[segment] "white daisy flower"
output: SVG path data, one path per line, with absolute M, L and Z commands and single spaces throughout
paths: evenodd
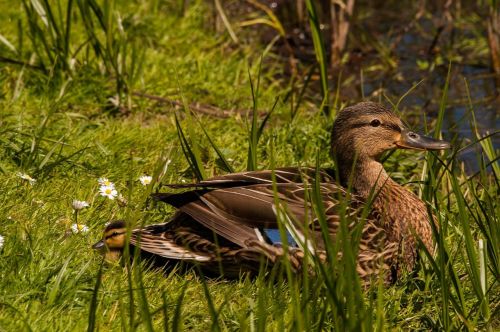
M 1 250 L 4 244 L 4 238 L 1 234 L 0 237 L 0 248 Z
M 109 199 L 114 200 L 114 199 L 118 194 L 117 190 L 113 187 L 115 186 L 106 186 L 102 185 L 99 190 L 99 194 L 102 196 L 108 197 Z
M 72 204 L 72 208 L 76 211 L 82 210 L 83 208 L 88 207 L 90 206 L 88 202 L 85 201 L 73 200 Z
M 16 175 L 22 179 L 27 181 L 31 184 L 29 185 L 35 185 L 33 184 L 37 181 L 29 175 L 25 173 L 19 172 L 17 172 Z
M 104 177 L 102 177 L 98 179 L 98 182 L 101 187 L 103 186 L 110 187 L 115 187 L 114 183 L 112 182 L 108 179 Z
M 86 225 L 80 224 L 72 224 L 71 229 L 71 230 L 74 234 L 81 233 L 86 233 L 90 230 L 89 229 Z
M 142 185 L 146 186 L 150 184 L 152 181 L 152 176 L 151 176 L 144 175 L 140 177 L 139 180 L 140 181 Z

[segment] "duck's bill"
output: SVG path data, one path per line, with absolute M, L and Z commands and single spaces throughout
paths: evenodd
M 103 240 L 100 241 L 96 243 L 92 246 L 92 249 L 97 250 L 104 248 L 105 244 Z
M 418 134 L 408 130 L 403 130 L 401 133 L 401 139 L 395 143 L 400 148 L 414 149 L 427 150 L 440 150 L 447 149 L 451 147 L 450 143 L 443 140 L 439 140 L 426 136 Z

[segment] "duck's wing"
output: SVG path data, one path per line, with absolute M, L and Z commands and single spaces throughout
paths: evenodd
M 227 174 L 211 178 L 197 183 L 187 184 L 164 184 L 164 186 L 175 188 L 218 188 L 244 186 L 259 184 L 284 183 L 282 184 L 300 183 L 311 183 L 316 176 L 316 169 L 309 167 L 287 167 L 283 168 L 278 168 L 274 170 L 269 170 L 251 171 Z M 329 169 L 323 169 L 318 172 L 320 182 L 324 183 L 333 182 L 335 181 L 334 171 Z
M 260 184 L 212 189 L 203 188 L 175 194 L 161 193 L 152 195 L 157 199 L 173 206 L 226 239 L 242 247 L 247 247 L 248 243 L 258 241 L 265 241 L 262 230 L 269 229 L 279 230 L 277 215 L 281 210 L 287 222 L 287 231 L 296 233 L 300 237 L 307 233 L 314 237 L 313 241 L 321 243 L 321 233 L 310 199 L 311 189 L 306 184 L 298 183 L 275 183 L 273 184 Z M 320 187 L 321 197 L 329 222 L 339 219 L 338 201 L 350 199 L 343 188 L 332 183 L 322 183 Z M 347 213 L 357 213 L 359 209 L 348 203 Z M 337 229 L 332 228 L 332 232 Z
M 151 195 L 156 199 L 176 207 L 206 227 L 232 242 L 242 247 L 246 247 L 249 242 L 263 239 L 262 233 L 259 229 L 266 228 L 277 229 L 275 205 L 276 199 L 273 184 L 277 185 L 277 193 L 287 200 L 287 209 L 291 210 L 298 220 L 303 220 L 305 216 L 303 194 L 304 183 L 311 183 L 316 177 L 316 169 L 308 167 L 289 167 L 272 170 L 252 171 L 235 173 L 219 176 L 193 184 L 174 184 L 166 186 L 177 188 L 189 188 L 193 190 L 181 193 L 159 193 Z M 334 182 L 331 170 L 321 170 L 318 174 L 320 182 Z

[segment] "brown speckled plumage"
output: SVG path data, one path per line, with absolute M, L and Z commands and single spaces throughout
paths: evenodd
M 318 257 L 320 261 L 325 259 L 325 244 L 322 237 L 320 223 L 310 202 L 310 190 L 316 175 L 315 169 L 290 167 L 269 171 L 259 171 L 228 174 L 194 184 L 169 185 L 174 188 L 189 188 L 183 193 L 162 193 L 152 196 L 177 208 L 179 212 L 168 223 L 132 230 L 130 241 L 132 245 L 150 254 L 170 260 L 196 262 L 207 271 L 220 274 L 221 266 L 225 276 L 236 276 L 242 272 L 257 272 L 264 258 L 270 266 L 287 256 L 295 270 L 300 270 L 306 249 Z M 340 184 L 336 182 L 331 171 L 323 170 L 319 173 L 320 195 L 324 206 L 328 232 L 334 242 L 337 235 L 341 218 L 339 201 L 345 203 L 348 228 L 352 230 L 360 222 L 364 222 L 357 260 L 357 272 L 367 285 L 372 278 L 385 273 L 386 281 L 394 281 L 403 271 L 413 269 L 417 255 L 417 235 L 429 250 L 433 249 L 432 234 L 426 206 L 417 196 L 391 179 L 377 159 L 383 152 L 394 148 L 441 149 L 449 147 L 447 143 L 420 136 L 407 130 L 399 118 L 389 110 L 376 103 L 361 103 L 341 111 L 334 124 L 332 135 L 332 156 L 336 161 L 340 177 Z M 280 212 L 286 216 L 288 229 L 300 245 L 290 249 L 286 256 L 282 246 L 265 237 L 264 229 L 278 229 L 277 216 Z M 95 248 L 107 247 L 109 252 L 120 250 L 114 238 L 120 236 L 123 244 L 125 237 L 114 230 L 107 230 L 102 241 L 96 243 Z M 371 201 L 371 209 L 366 219 L 361 221 L 361 214 L 366 201 Z M 346 187 L 352 188 L 352 193 L 347 192 Z M 308 234 L 306 241 L 303 234 Z

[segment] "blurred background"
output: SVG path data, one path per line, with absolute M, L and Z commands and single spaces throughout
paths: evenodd
M 105 111 L 129 112 L 133 107 L 132 97 L 168 97 L 168 101 L 178 106 L 182 104 L 177 93 L 178 85 L 170 83 L 172 74 L 199 80 L 199 84 L 185 83 L 185 94 L 189 100 L 201 103 L 203 112 L 222 114 L 224 109 L 248 109 L 249 105 L 240 96 L 248 93 L 248 75 L 241 63 L 231 62 L 213 66 L 214 56 L 203 62 L 193 49 L 207 54 L 218 52 L 229 58 L 244 58 L 252 69 L 263 58 L 262 77 L 286 103 L 290 103 L 291 112 L 317 110 L 333 116 L 338 108 L 365 99 L 384 102 L 405 113 L 405 119 L 425 130 L 426 122 L 435 119 L 441 106 L 445 109 L 442 129 L 446 138 L 458 137 L 467 143 L 483 135 L 492 135 L 493 146 L 498 149 L 500 138 L 495 132 L 499 124 L 500 60 L 500 33 L 499 4 L 497 0 L 381 1 L 342 0 L 238 0 L 114 1 L 78 0 L 72 1 L 24 0 L 13 6 L 8 0 L 0 0 L 2 25 L 0 32 L 0 65 L 3 81 L 12 80 L 12 70 L 27 69 L 32 77 L 42 74 L 56 90 L 69 78 L 87 82 L 86 90 L 93 90 L 98 103 L 106 103 Z M 460 156 L 469 170 L 477 170 L 478 164 L 474 156 L 479 144 L 460 150 Z M 217 85 L 218 75 L 233 79 L 235 89 L 245 89 L 245 93 L 227 93 L 222 85 Z M 98 80 L 99 75 L 110 79 L 104 83 Z M 227 73 L 221 73 L 220 66 L 226 66 Z M 205 36 L 198 34 L 201 26 L 204 30 Z
M 304 98 L 314 100 L 316 104 L 322 105 L 321 72 L 317 55 L 323 53 L 331 105 L 338 89 L 340 98 L 334 102 L 349 102 L 368 99 L 396 104 L 400 97 L 407 94 L 398 106 L 410 116 L 420 117 L 419 123 L 424 123 L 424 116 L 436 118 L 448 76 L 449 87 L 443 127 L 446 136 L 457 135 L 467 140 L 475 138 L 477 133 L 481 135 L 494 133 L 499 124 L 500 58 L 500 32 L 499 5 L 497 1 L 365 1 L 353 0 L 337 1 L 333 0 L 311 1 L 300 0 L 290 1 L 215 1 L 213 8 L 214 14 L 213 29 L 218 33 L 230 33 L 235 44 L 252 43 L 256 39 L 267 46 L 274 55 L 266 61 L 280 64 L 283 69 L 279 73 L 286 82 L 308 82 Z M 473 150 L 466 149 L 460 153 L 469 169 L 478 169 Z M 314 46 L 315 29 L 319 30 L 323 51 Z M 474 108 L 476 128 L 471 129 L 469 110 Z M 500 135 L 493 135 L 494 146 L 499 147 Z

